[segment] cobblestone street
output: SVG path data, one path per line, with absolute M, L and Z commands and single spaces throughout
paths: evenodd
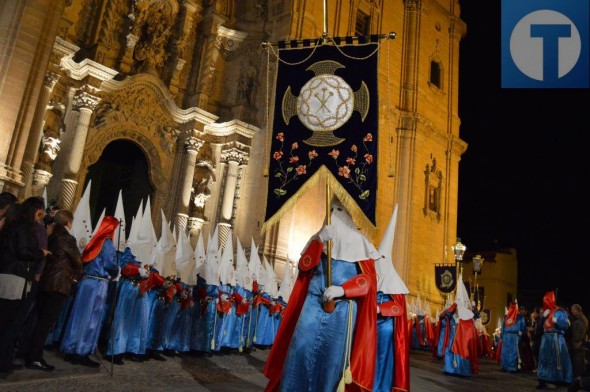
M 22 392 L 87 391 L 107 392 L 112 391 L 139 392 L 147 391 L 238 392 L 262 392 L 268 380 L 261 374 L 269 350 L 258 349 L 247 353 L 236 353 L 174 357 L 162 362 L 152 360 L 141 362 L 125 361 L 124 365 L 114 365 L 112 378 L 110 362 L 102 359 L 102 366 L 96 370 L 77 365 L 73 365 L 62 360 L 61 355 L 46 350 L 45 356 L 47 361 L 57 367 L 53 373 L 26 369 L 16 371 L 11 375 L 0 379 L 0 391 Z M 441 371 L 441 363 L 425 352 L 411 352 L 411 387 L 413 392 L 432 392 L 445 391 L 468 392 L 488 392 L 497 391 L 510 392 L 535 391 L 536 379 L 534 373 L 510 374 L 499 372 L 499 366 L 495 361 L 481 360 L 479 374 L 470 379 L 466 379 L 443 375 Z M 567 391 L 564 386 L 558 390 Z

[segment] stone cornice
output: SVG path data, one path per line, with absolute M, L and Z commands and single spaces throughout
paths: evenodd
M 85 59 L 78 63 L 73 60 L 73 55 L 69 55 L 64 57 L 63 57 L 60 64 L 69 77 L 75 80 L 81 80 L 89 76 L 90 76 L 102 81 L 110 80 L 119 73 L 119 72 L 94 61 L 89 59 Z
M 223 123 L 218 123 L 206 125 L 204 129 L 204 132 L 209 135 L 216 136 L 228 136 L 236 133 L 251 139 L 258 133 L 260 132 L 260 128 L 253 126 L 255 125 L 248 124 L 239 120 L 233 120 Z
M 57 53 L 62 55 L 62 57 L 67 56 L 73 56 L 80 48 L 77 46 L 73 44 L 66 41 L 59 37 L 56 37 L 56 38 L 53 50 Z
M 111 80 L 107 80 L 101 84 L 101 89 L 106 92 L 111 92 L 121 90 L 127 88 L 133 84 L 139 84 L 150 89 L 156 95 L 158 99 L 168 111 L 176 123 L 187 123 L 191 121 L 195 121 L 204 124 L 210 124 L 217 120 L 218 116 L 196 107 L 185 109 L 180 109 L 176 104 L 172 96 L 165 85 L 160 80 L 149 74 L 141 73 L 127 78 L 121 81 Z

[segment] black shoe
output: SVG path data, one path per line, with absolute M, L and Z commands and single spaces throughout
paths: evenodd
M 151 351 L 149 354 L 149 358 L 158 361 L 166 361 L 166 358 L 159 353 L 160 352 L 155 351 Z
M 46 371 L 53 371 L 55 368 L 55 366 L 49 364 L 43 359 L 36 361 L 28 361 L 28 359 L 25 363 L 25 367 L 29 369 L 41 370 Z
M 536 387 L 537 390 L 547 390 L 547 385 L 545 381 L 539 381 L 538 385 Z
M 127 353 L 126 358 L 131 361 L 136 362 L 143 362 L 144 360 L 145 359 L 141 356 L 137 354 L 131 353 Z
M 180 353 L 177 352 L 177 351 L 170 349 L 165 349 L 163 353 L 165 356 L 169 357 L 173 357 Z
M 71 363 L 75 363 L 76 359 L 74 354 L 65 354 L 63 358 L 64 361 Z
M 123 356 L 122 354 L 120 355 L 108 356 L 106 357 L 110 362 L 112 358 L 112 363 L 116 365 L 124 365 Z
M 73 363 L 76 364 L 93 368 L 97 368 L 100 367 L 100 363 L 92 360 L 87 356 L 76 356 L 76 357 Z

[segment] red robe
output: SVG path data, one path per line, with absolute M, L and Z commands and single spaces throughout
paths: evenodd
M 410 372 L 409 353 L 410 355 L 409 333 L 407 321 L 407 315 L 405 295 L 403 294 L 390 295 L 393 300 L 378 305 L 380 309 L 380 313 L 384 316 L 391 317 L 395 317 L 394 324 L 394 338 L 393 342 L 394 352 L 394 375 L 392 392 L 399 391 L 404 391 L 409 392 L 410 388 Z

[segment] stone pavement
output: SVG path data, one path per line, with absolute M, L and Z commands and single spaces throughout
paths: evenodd
M 267 381 L 262 372 L 269 349 L 257 349 L 247 353 L 232 353 L 208 355 L 186 355 L 170 358 L 163 362 L 153 361 L 137 362 L 125 361 L 125 365 L 114 365 L 111 378 L 111 364 L 105 360 L 98 358 L 103 363 L 99 369 L 92 369 L 77 365 L 73 365 L 62 360 L 62 355 L 51 351 L 45 351 L 45 359 L 56 367 L 56 371 L 48 372 L 25 369 L 16 371 L 11 375 L 0 379 L 0 391 L 23 392 L 67 392 L 71 391 L 90 392 L 108 392 L 112 391 L 139 392 L 151 391 L 158 392 L 186 391 L 197 392 L 259 392 L 263 391 Z M 480 364 L 480 373 L 468 379 L 447 376 L 441 373 L 441 362 L 432 358 L 429 352 L 411 352 L 411 392 L 442 392 L 446 391 L 463 392 L 490 392 L 495 391 L 508 392 L 535 391 L 536 379 L 534 373 L 507 374 L 499 371 L 499 365 L 494 361 L 483 359 Z M 568 388 L 562 387 L 558 390 L 565 392 Z

